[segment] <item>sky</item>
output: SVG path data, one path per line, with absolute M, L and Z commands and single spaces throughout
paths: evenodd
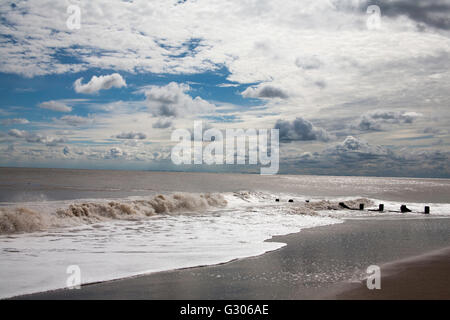
M 450 134 L 450 0 L 388 0 L 376 1 L 354 0 L 232 0 L 136 0 L 2 1 L 0 6 L 0 166 L 144 170 L 183 170 L 233 172 L 255 172 L 254 168 L 243 166 L 176 166 L 171 162 L 172 132 L 179 128 L 193 129 L 194 121 L 202 121 L 206 128 L 278 129 L 280 140 L 280 174 L 360 175 L 449 178 Z

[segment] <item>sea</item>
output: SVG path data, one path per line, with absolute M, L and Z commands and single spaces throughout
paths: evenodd
M 282 248 L 285 243 L 265 241 L 275 236 L 299 232 L 303 229 L 342 223 L 348 219 L 450 219 L 450 180 L 446 179 L 289 175 L 262 176 L 255 174 L 89 170 L 19 168 L 0 168 L 0 299 L 26 294 L 70 287 L 74 285 L 74 271 L 81 284 L 86 284 L 169 270 L 224 263 L 237 259 L 255 256 Z M 400 213 L 400 205 L 406 205 L 412 212 Z M 424 215 L 425 206 L 430 207 L 430 215 Z M 379 204 L 384 204 L 384 212 L 377 211 Z M 365 210 L 359 210 L 362 203 Z

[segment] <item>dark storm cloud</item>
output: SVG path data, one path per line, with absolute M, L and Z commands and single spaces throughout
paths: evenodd
M 365 114 L 360 118 L 358 122 L 356 127 L 360 130 L 367 131 L 381 131 L 387 129 L 388 125 L 399 124 L 410 124 L 414 122 L 421 114 L 414 112 L 403 112 L 390 111 L 376 110 L 376 111 Z
M 271 99 L 276 98 L 285 99 L 289 98 L 289 96 L 283 89 L 269 85 L 263 85 L 265 86 L 255 87 L 251 87 L 247 88 L 243 93 L 242 91 L 242 95 L 247 98 L 256 98 Z
M 450 2 L 447 0 L 409 0 L 389 1 L 383 0 L 385 1 L 376 1 L 373 3 L 380 6 L 383 15 L 391 17 L 395 17 L 405 15 L 411 19 L 421 24 L 435 28 L 445 30 L 450 30 Z
M 327 131 L 321 128 L 315 127 L 312 123 L 305 119 L 299 117 L 292 121 L 292 122 L 279 119 L 275 124 L 274 128 L 279 130 L 279 136 L 280 140 L 285 142 L 292 141 L 309 141 L 313 140 L 328 141 L 331 139 Z
M 285 92 L 280 89 L 274 87 L 268 86 L 266 86 L 261 89 L 259 93 L 259 97 L 266 98 L 272 98 L 277 97 L 285 99 L 289 97 L 288 96 Z

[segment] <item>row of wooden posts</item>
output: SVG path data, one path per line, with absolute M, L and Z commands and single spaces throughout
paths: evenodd
M 406 207 L 408 206 L 405 205 L 401 205 L 400 210 L 401 211 L 394 211 L 390 210 L 387 212 L 399 212 L 403 213 L 412 212 L 412 210 Z M 379 205 L 378 209 L 368 209 L 368 211 L 377 212 L 384 212 L 384 204 L 379 204 Z M 338 204 L 343 208 L 351 210 L 358 210 L 353 208 L 348 207 L 345 203 L 341 202 Z M 425 205 L 423 214 L 430 214 L 430 207 Z M 359 205 L 359 211 L 363 211 L 365 207 L 364 203 L 360 203 Z M 294 202 L 293 198 L 288 200 L 289 204 Z M 281 202 L 279 198 L 278 198 L 274 200 L 277 202 Z M 306 200 L 307 203 L 310 200 Z

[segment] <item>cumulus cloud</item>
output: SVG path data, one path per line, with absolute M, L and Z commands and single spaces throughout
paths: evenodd
M 448 128 L 448 84 L 450 80 L 448 52 L 450 39 L 446 26 L 448 19 L 447 0 L 407 0 L 375 1 L 382 9 L 381 30 L 367 30 L 366 6 L 355 10 L 349 3 L 359 3 L 365 6 L 367 1 L 339 0 L 286 0 L 280 6 L 272 1 L 234 1 L 230 12 L 228 2 L 204 0 L 188 1 L 176 6 L 170 1 L 81 1 L 82 12 L 89 12 L 83 19 L 83 30 L 69 31 L 60 19 L 55 19 L 55 12 L 65 13 L 67 5 L 63 2 L 29 0 L 11 5 L 11 1 L 0 2 L 2 21 L 2 44 L 0 48 L 0 72 L 29 76 L 52 74 L 73 74 L 78 71 L 97 70 L 103 74 L 119 73 L 154 74 L 162 83 L 177 76 L 208 71 L 218 77 L 202 87 L 202 95 L 232 93 L 230 89 L 209 89 L 216 83 L 224 82 L 244 88 L 251 85 L 246 95 L 266 99 L 264 106 L 234 109 L 245 125 L 255 126 L 273 121 L 273 114 L 279 114 L 276 119 L 294 120 L 298 114 L 321 120 L 334 119 L 326 125 L 328 131 L 338 134 L 348 134 L 348 123 L 355 115 L 386 106 L 407 107 L 408 111 L 425 112 L 435 117 L 425 125 L 435 128 Z M 147 98 L 149 109 L 158 117 L 182 117 L 196 114 L 200 103 L 190 96 L 189 89 L 180 89 L 176 99 L 168 99 L 155 88 Z M 91 109 L 90 112 L 110 112 L 99 127 L 75 133 L 97 143 L 104 133 L 146 129 L 140 127 L 116 128 L 124 123 L 112 115 L 130 111 L 109 106 L 109 110 Z M 391 135 L 369 132 L 386 129 L 394 120 L 369 116 L 350 125 L 363 130 L 369 142 L 372 134 L 386 139 L 383 143 L 394 147 L 405 144 Z M 83 75 L 85 80 L 78 79 L 77 88 L 86 93 L 100 92 L 99 78 Z M 288 128 L 284 139 L 314 139 L 321 135 L 319 129 L 307 129 L 299 132 Z M 4 118 L 29 117 L 12 110 L 4 108 L 0 113 Z M 86 121 L 68 117 L 67 122 L 79 127 Z M 375 104 L 346 104 L 347 102 L 376 100 Z M 76 107 L 70 101 L 58 101 L 68 105 L 63 111 Z M 419 149 L 424 142 L 416 145 L 408 139 L 409 146 Z M 432 148 L 436 137 L 431 137 L 426 147 Z M 161 119 L 153 126 L 160 127 L 168 124 Z M 448 137 L 442 134 L 443 146 L 448 146 Z M 110 146 L 105 147 L 97 158 L 101 159 Z M 422 133 L 421 122 L 417 121 L 416 131 Z M 54 36 L 49 43 L 48 37 L 49 29 Z M 230 94 L 230 102 L 240 100 Z M 347 154 L 356 153 L 341 147 Z M 183 19 L 166 19 L 172 15 Z M 333 127 L 338 121 L 343 127 Z M 257 42 L 265 47 L 256 48 Z M 404 119 L 398 123 L 409 123 Z
M 279 130 L 279 136 L 280 140 L 285 142 L 298 140 L 301 141 L 319 140 L 320 141 L 328 141 L 331 139 L 331 135 L 327 131 L 322 128 L 315 127 L 311 122 L 307 120 L 300 117 L 297 117 L 294 121 L 278 120 L 277 121 L 274 128 Z
M 54 111 L 61 112 L 70 112 L 72 111 L 72 107 L 71 107 L 64 103 L 65 102 L 50 100 L 52 101 L 49 101 L 43 102 L 38 105 L 40 108 L 47 109 Z
M 26 142 L 31 143 L 40 143 L 44 144 L 48 146 L 55 146 L 60 143 L 64 143 L 66 141 L 65 138 L 61 137 L 56 137 L 44 135 L 37 133 L 32 133 L 15 129 L 12 129 L 7 133 L 11 136 L 17 138 L 21 138 L 25 139 Z
M 165 86 L 148 86 L 140 90 L 145 93 L 148 106 L 153 115 L 163 117 L 185 117 L 194 114 L 198 114 L 210 112 L 215 109 L 215 105 L 208 102 L 197 96 L 198 97 L 193 98 L 189 95 L 187 93 L 190 89 L 189 85 L 172 82 Z
M 106 158 L 118 158 L 124 155 L 124 153 L 121 149 L 117 147 L 114 147 L 110 149 L 108 155 L 107 153 Z
M 27 132 L 22 130 L 14 129 L 10 129 L 12 130 L 9 130 L 8 134 L 13 137 L 20 138 L 22 138 L 26 136 Z
M 27 124 L 30 122 L 26 119 L 20 118 L 15 118 L 13 119 L 5 119 L 1 120 L 2 125 L 7 126 L 9 126 L 19 124 Z
M 93 76 L 89 82 L 85 84 L 82 84 L 83 77 L 78 79 L 74 82 L 74 88 L 77 93 L 89 94 L 93 94 L 97 93 L 101 90 L 107 90 L 113 88 L 117 88 L 126 87 L 127 85 L 125 81 L 119 73 L 114 73 L 110 75 L 100 76 Z
M 67 141 L 64 137 L 60 137 L 44 136 L 40 134 L 30 134 L 25 137 L 25 138 L 27 142 L 32 143 L 40 143 L 44 144 L 48 146 L 55 146 L 59 144 L 59 143 L 63 143 Z
M 242 96 L 248 98 L 253 98 L 272 99 L 274 98 L 287 99 L 289 96 L 285 91 L 277 87 L 269 85 L 261 85 L 263 86 L 254 87 L 250 87 L 246 89 L 246 90 L 242 92 Z
M 131 139 L 142 140 L 147 138 L 146 134 L 139 132 L 124 132 L 115 136 L 115 138 L 120 139 Z
M 378 110 L 363 115 L 359 120 L 356 126 L 359 129 L 365 131 L 371 131 L 369 130 L 378 131 L 385 130 L 389 125 L 396 124 L 411 124 L 419 117 L 423 115 L 415 112 L 408 112 L 400 111 L 402 112 L 394 111 L 386 111 Z
M 347 136 L 343 142 L 339 143 L 334 146 L 330 148 L 326 149 L 325 153 L 332 155 L 347 156 L 350 154 L 356 154 L 370 156 L 377 156 L 386 155 L 390 152 L 388 150 L 380 146 L 376 145 L 372 145 L 365 141 L 357 138 L 353 136 Z

